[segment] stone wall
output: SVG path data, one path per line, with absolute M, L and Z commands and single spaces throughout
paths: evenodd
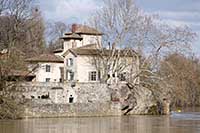
M 26 106 L 24 111 L 21 116 L 22 118 L 39 117 L 64 117 L 91 116 L 120 116 L 121 114 L 120 105 L 119 103 L 107 102 L 105 103 L 83 103 L 65 104 L 32 104 L 28 106 Z
M 109 116 L 113 115 L 144 114 L 148 114 L 149 110 L 156 105 L 156 101 L 153 96 L 152 92 L 148 89 L 143 87 L 130 87 L 126 84 L 114 84 L 110 85 L 97 83 L 21 83 L 12 93 L 12 97 L 20 101 L 25 103 L 25 112 L 22 113 L 22 117 L 50 117 L 73 116 Z M 73 102 L 70 103 L 70 97 L 73 97 Z M 44 98 L 44 96 L 48 96 L 48 98 Z
M 121 115 L 121 107 L 120 102 L 111 102 L 111 91 L 109 87 L 108 88 L 106 84 L 94 83 L 40 83 L 37 82 L 33 83 L 20 83 L 15 90 L 12 91 L 12 97 L 19 100 L 20 102 L 24 102 L 24 112 L 21 113 L 21 117 L 57 117 L 66 116 L 64 117 L 71 116 L 112 116 Z M 73 97 L 73 102 L 70 103 L 70 97 Z
M 33 83 L 22 83 L 13 91 L 12 92 L 13 97 L 21 98 L 22 99 L 26 99 L 43 102 L 46 103 L 45 101 L 51 102 L 53 104 L 65 104 L 69 103 L 69 98 L 73 96 L 73 103 L 88 103 L 99 102 L 101 103 L 110 101 L 111 94 L 109 89 L 106 84 L 94 83 L 46 83 L 42 83 L 37 82 Z M 48 96 L 48 98 L 44 98 L 44 96 Z

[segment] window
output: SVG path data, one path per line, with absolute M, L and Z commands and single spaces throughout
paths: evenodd
M 126 81 L 126 73 L 125 72 L 120 74 L 118 75 L 120 76 L 118 76 L 121 82 L 122 81 Z
M 46 78 L 46 82 L 50 82 L 50 78 Z
M 72 48 L 76 48 L 77 47 L 77 43 L 75 42 L 76 41 L 72 42 Z
M 74 98 L 71 94 L 69 98 L 69 103 L 73 103 Z
M 95 71 L 91 71 L 93 72 L 89 72 L 89 81 L 97 81 L 97 72 Z
M 50 65 L 46 65 L 46 72 L 50 72 L 51 68 L 51 66 Z
M 67 79 L 70 81 L 74 80 L 74 72 L 68 71 L 67 74 Z
M 71 58 L 69 58 L 69 66 L 73 66 L 73 59 Z
M 70 72 L 69 77 L 70 82 L 71 81 L 74 80 L 74 72 Z
M 69 66 L 73 66 L 73 60 L 74 59 L 71 58 L 67 59 L 66 63 L 68 67 Z

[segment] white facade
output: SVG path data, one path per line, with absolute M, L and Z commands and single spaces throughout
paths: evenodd
M 95 66 L 95 65 L 92 64 L 93 57 L 89 56 L 76 56 L 71 53 L 69 53 L 66 57 L 65 55 L 65 66 L 64 68 L 65 72 L 64 72 L 65 74 L 64 79 L 68 81 L 83 82 L 99 82 L 98 77 L 98 72 Z M 92 72 L 96 72 L 96 80 L 92 80 L 90 79 L 90 75 L 88 75 Z M 69 72 L 73 72 L 74 73 L 74 77 L 72 81 L 69 77 L 69 74 L 70 76 Z M 70 64 L 66 61 L 70 59 L 74 60 L 73 61 L 73 65 L 69 66 L 71 65 L 66 65 L 66 64 Z
M 84 32 L 79 33 L 73 32 L 75 33 L 68 33 L 63 37 L 64 41 L 63 46 L 64 49 L 60 51 L 55 53 L 55 55 L 61 57 L 63 62 L 58 63 L 54 62 L 38 62 L 38 67 L 35 72 L 36 77 L 35 80 L 37 82 L 60 82 L 61 80 L 73 82 L 87 82 L 99 82 L 101 77 L 101 73 L 97 70 L 95 64 L 93 63 L 94 59 L 93 55 L 91 54 L 77 54 L 73 53 L 74 48 L 75 49 L 83 49 L 83 46 L 87 46 L 86 50 L 90 48 L 93 49 L 95 48 L 89 47 L 88 46 L 92 45 L 96 47 L 100 45 L 102 40 L 102 34 L 98 33 L 85 33 L 84 35 Z M 132 60 L 130 60 L 126 63 L 134 64 L 135 68 L 130 66 L 126 68 L 123 73 L 133 72 L 137 73 L 138 69 L 139 63 L 138 61 L 134 61 L 135 65 Z M 110 74 L 111 76 L 110 78 L 113 82 L 112 77 L 113 74 L 108 73 L 108 75 Z M 50 71 L 48 70 L 47 72 L 47 66 L 50 67 Z M 117 74 L 115 74 L 116 81 L 117 83 Z M 61 71 L 61 67 L 62 69 L 63 67 L 62 72 Z M 130 57 L 126 57 L 127 59 Z
M 97 75 L 98 73 L 96 69 L 95 65 L 92 64 L 92 62 L 93 58 L 89 56 L 78 56 L 77 59 L 77 71 L 78 75 L 77 73 L 77 78 L 79 82 L 95 82 L 98 81 L 98 75 Z M 96 81 L 95 80 L 91 80 L 90 77 L 89 73 L 91 73 L 92 72 L 96 72 Z
M 100 82 L 101 75 L 95 66 L 94 61 L 94 57 L 89 55 L 78 55 L 76 56 L 71 53 L 70 53 L 65 56 L 65 63 L 66 65 L 66 60 L 72 59 L 73 61 L 73 65 L 71 66 L 65 66 L 65 73 L 68 70 L 74 73 L 74 79 L 71 81 L 84 83 Z M 126 59 L 126 68 L 120 72 L 120 74 L 123 74 L 125 76 L 130 76 L 131 73 L 131 76 L 135 76 L 139 70 L 139 60 L 135 59 L 131 57 L 127 57 L 121 61 L 125 62 Z M 110 83 L 114 82 L 118 82 L 120 80 L 118 76 L 120 76 L 118 72 L 113 74 L 115 75 L 114 78 L 112 72 L 111 72 L 107 74 L 111 76 L 110 77 L 108 81 Z M 93 77 L 93 79 L 91 79 L 91 73 L 95 73 L 96 76 Z M 64 79 L 67 81 L 70 81 L 65 75 Z M 139 78 L 135 79 L 138 80 L 138 79 Z M 121 81 L 123 82 L 122 79 Z M 139 81 L 134 81 L 137 82 Z
M 83 37 L 82 43 L 84 47 L 84 45 L 93 44 L 101 44 L 101 39 L 103 38 L 99 35 L 81 35 L 81 37 Z
M 64 47 L 64 51 L 65 53 L 68 49 L 80 47 L 84 46 L 83 42 L 82 41 L 78 39 L 79 40 L 72 39 L 64 41 L 64 45 L 63 43 Z
M 61 70 L 59 69 L 63 68 L 64 64 L 63 66 L 63 63 L 43 63 L 41 62 L 37 64 L 37 68 L 35 69 L 34 73 L 36 76 L 34 80 L 36 82 L 60 82 L 61 78 Z
M 91 44 L 97 44 L 97 45 L 101 44 L 101 39 L 103 38 L 99 35 L 86 35 L 82 34 L 79 36 L 83 38 L 81 39 L 69 39 L 65 40 L 63 46 L 64 44 L 64 51 L 62 52 L 66 52 L 68 49 L 72 49 L 81 47 Z
M 69 81 L 75 81 L 79 80 L 77 78 L 78 73 L 77 72 L 77 58 L 71 53 L 69 53 L 64 59 L 64 80 Z M 72 76 L 74 77 L 71 77 Z

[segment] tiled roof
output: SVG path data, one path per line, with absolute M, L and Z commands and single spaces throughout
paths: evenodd
M 31 62 L 50 62 L 63 63 L 64 61 L 62 57 L 52 54 L 43 54 L 41 55 L 27 59 L 26 60 L 26 61 Z
M 100 54 L 100 50 L 94 49 L 82 49 L 76 48 L 78 49 L 70 49 L 70 53 L 71 52 L 76 55 L 96 55 Z
M 79 49 L 97 49 L 98 48 L 98 44 L 89 44 L 79 47 Z
M 107 56 L 111 55 L 113 51 L 112 50 L 104 49 L 105 50 L 99 49 L 89 49 L 78 48 L 74 49 L 70 49 L 63 54 L 65 56 L 70 52 L 77 56 L 78 55 L 86 55 L 93 56 L 100 55 Z M 134 51 L 128 50 L 118 50 L 114 52 L 117 56 L 118 52 L 120 52 L 120 56 L 124 56 L 129 57 L 127 56 L 131 57 L 136 55 L 134 54 L 138 54 Z
M 64 34 L 66 35 L 60 38 L 62 39 L 81 39 L 79 40 L 83 39 L 81 36 L 75 33 L 67 33 L 69 34 Z
M 63 52 L 63 49 L 61 48 L 57 49 L 56 49 L 52 52 L 57 53 Z
M 10 70 L 8 74 L 10 76 L 16 76 L 29 77 L 35 77 L 35 74 L 32 73 L 28 71 L 18 70 Z
M 72 32 L 66 33 L 65 34 L 65 35 L 69 35 L 73 33 L 79 34 L 83 34 L 96 35 L 101 35 L 103 34 L 96 29 L 85 25 L 75 24 L 73 24 L 72 27 Z

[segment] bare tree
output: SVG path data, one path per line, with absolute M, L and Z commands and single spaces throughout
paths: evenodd
M 7 7 L 2 12 L 1 17 L 0 15 L 1 25 L 0 34 L 1 38 L 0 43 L 1 43 L 1 47 L 9 50 L 15 47 L 23 52 L 31 54 L 29 49 L 32 49 L 32 51 L 38 47 L 36 55 L 37 53 L 38 55 L 38 51 L 41 51 L 41 47 L 45 46 L 44 42 L 44 38 L 43 34 L 44 30 L 43 22 L 42 18 L 38 9 L 32 7 L 32 0 L 15 0 L 17 1 L 8 0 L 4 6 Z
M 176 107 L 176 105 L 181 106 L 185 105 L 194 106 L 198 106 L 200 102 L 199 99 L 199 93 L 200 89 L 199 88 L 199 80 L 200 82 L 199 75 L 200 71 L 199 67 L 200 63 L 198 59 L 193 55 L 186 56 L 182 54 L 178 53 L 173 53 L 164 58 L 164 59 L 161 63 L 160 71 L 159 72 L 161 76 L 166 78 L 166 82 L 171 85 L 169 89 L 169 92 L 171 92 L 171 95 L 173 103 Z
M 26 77 L 30 73 L 27 69 L 27 65 L 24 61 L 25 58 L 42 52 L 45 45 L 43 32 L 44 28 L 42 18 L 38 9 L 39 8 L 33 8 L 32 4 L 33 0 L 7 0 L 5 1 L 0 1 L 3 3 L 0 8 L 1 8 L 0 21 L 1 26 L 0 29 L 0 86 L 0 94 L 1 92 L 0 99 L 0 116 L 3 112 L 3 118 L 9 115 L 10 108 L 2 108 L 5 107 L 13 107 L 13 110 L 15 110 L 15 106 L 6 106 L 7 103 L 12 104 L 6 100 L 11 95 L 7 90 L 15 89 L 15 86 Z M 14 82 L 6 82 L 8 81 L 16 81 Z M 3 111 L 7 110 L 7 112 Z
M 57 22 L 49 22 L 47 25 L 46 31 L 48 43 L 48 51 L 51 52 L 56 49 L 61 48 L 62 48 L 63 42 L 63 41 L 64 40 L 60 39 L 69 28 L 65 23 L 59 21 Z
M 105 5 L 101 10 L 97 11 L 97 12 L 91 20 L 91 24 L 98 29 L 104 33 L 102 44 L 100 41 L 98 46 L 102 49 L 101 50 L 99 58 L 99 63 L 97 64 L 102 64 L 101 68 L 98 68 L 103 73 L 102 77 L 105 82 L 108 78 L 107 75 L 113 75 L 113 74 L 122 72 L 125 68 L 130 67 L 132 63 L 130 65 L 131 60 L 136 60 L 135 58 L 138 58 L 136 53 L 132 48 L 136 37 L 138 40 L 137 36 L 142 32 L 138 32 L 133 29 L 136 29 L 140 31 L 143 31 L 138 28 L 142 28 L 144 27 L 139 27 L 139 24 L 146 23 L 142 26 L 148 26 L 149 21 L 151 21 L 151 18 L 147 16 L 142 16 L 141 12 L 139 11 L 135 5 L 132 0 L 118 1 L 111 0 L 107 1 L 104 1 L 104 5 Z M 127 63 L 126 58 L 121 58 L 122 56 L 125 57 L 129 57 L 130 62 L 128 66 Z M 98 61 L 98 59 L 95 59 L 95 61 Z M 130 57 L 132 57 L 132 58 L 130 61 Z
M 0 14 L 1 16 L 2 12 L 8 8 L 7 3 L 9 1 L 5 0 L 0 0 Z
M 158 19 L 152 15 L 147 15 L 137 8 L 133 0 L 104 0 L 104 7 L 97 11 L 91 19 L 90 24 L 98 29 L 103 32 L 103 41 L 99 43 L 99 56 L 95 57 L 95 63 L 98 70 L 102 71 L 103 75 L 104 81 L 108 81 L 107 75 L 112 76 L 113 73 L 117 73 L 119 74 L 126 69 L 130 70 L 129 71 L 126 81 L 128 82 L 128 86 L 136 92 L 139 91 L 141 86 L 146 88 L 151 91 L 156 98 L 162 98 L 166 96 L 168 92 L 167 88 L 171 85 L 166 82 L 165 83 L 166 79 L 157 73 L 160 67 L 160 62 L 164 56 L 173 51 L 177 51 L 186 52 L 190 51 L 190 47 L 196 35 L 187 27 L 173 27 L 169 25 L 160 23 L 154 20 Z M 130 59 L 129 63 L 123 60 L 125 59 Z

